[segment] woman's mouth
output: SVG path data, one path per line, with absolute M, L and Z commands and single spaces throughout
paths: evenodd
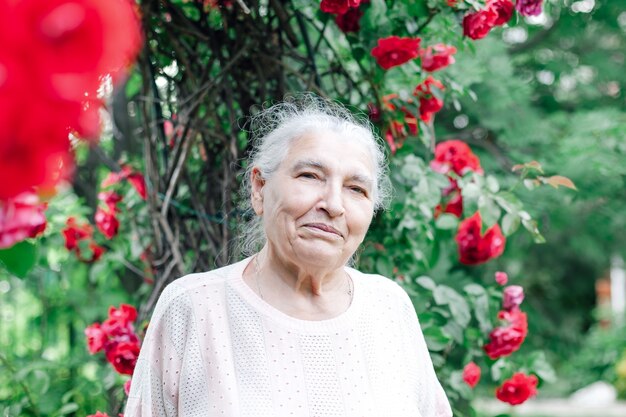
M 305 225 L 305 227 L 318 230 L 327 233 L 336 235 L 339 237 L 343 237 L 343 235 L 335 228 L 329 225 L 321 223 L 310 223 Z

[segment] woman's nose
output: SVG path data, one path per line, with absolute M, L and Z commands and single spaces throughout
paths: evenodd
M 335 217 L 343 215 L 345 211 L 344 203 L 342 193 L 343 188 L 341 184 L 334 184 L 329 182 L 325 188 L 325 192 L 322 198 L 322 209 L 326 211 L 330 217 Z

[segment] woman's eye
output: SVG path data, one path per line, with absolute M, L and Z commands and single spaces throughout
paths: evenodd
M 357 186 L 353 186 L 349 188 L 352 190 L 352 191 L 360 194 L 365 195 L 367 194 L 365 190 L 365 189 L 362 188 Z
M 298 175 L 300 177 L 305 178 L 309 178 L 314 179 L 318 177 L 314 174 L 312 173 L 306 172 Z

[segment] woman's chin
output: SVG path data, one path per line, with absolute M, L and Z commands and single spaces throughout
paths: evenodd
M 341 246 L 328 241 L 321 240 L 314 242 L 307 242 L 304 244 L 298 245 L 293 248 L 297 257 L 296 263 L 322 268 L 335 267 L 339 267 L 345 264 L 349 258 Z

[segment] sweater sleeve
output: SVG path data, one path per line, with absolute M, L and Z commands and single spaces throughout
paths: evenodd
M 201 384 L 204 379 L 201 374 L 203 369 L 202 363 L 195 363 L 191 367 L 186 365 L 191 359 L 198 362 L 200 357 L 191 301 L 185 291 L 174 282 L 164 290 L 158 301 L 149 324 L 132 378 L 130 391 L 124 414 L 125 417 L 169 417 L 178 416 L 181 411 L 179 405 L 184 404 L 183 408 L 187 408 L 189 403 L 187 397 L 202 389 Z M 196 404 L 201 407 L 207 404 Z M 185 413 L 192 411 L 187 409 Z
M 452 413 L 449 401 L 436 375 L 424 336 L 422 331 L 414 308 L 407 294 L 403 290 L 405 320 L 409 327 L 410 347 L 412 351 L 410 357 L 414 357 L 416 361 L 418 384 L 417 388 L 418 392 L 419 404 L 418 408 L 422 417 L 452 417 Z

